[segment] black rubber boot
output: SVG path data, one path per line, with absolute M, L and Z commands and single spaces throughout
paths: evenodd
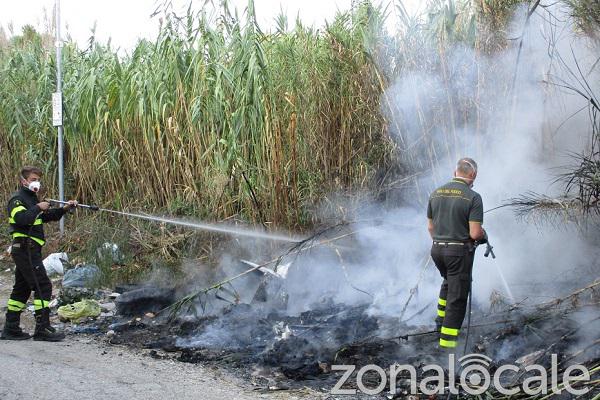
M 6 321 L 2 333 L 0 337 L 3 340 L 28 340 L 31 336 L 27 333 L 22 331 L 20 327 L 20 316 L 21 312 L 7 311 L 6 316 Z
M 437 317 L 435 320 L 436 327 L 436 331 L 439 332 L 441 332 L 441 328 L 443 323 L 443 318 L 441 317 Z
M 55 342 L 62 341 L 65 337 L 64 333 L 58 331 L 50 325 L 49 317 L 50 315 L 50 311 L 48 308 L 44 308 L 35 312 L 36 324 L 35 331 L 33 337 L 34 340 L 39 341 L 44 341 Z

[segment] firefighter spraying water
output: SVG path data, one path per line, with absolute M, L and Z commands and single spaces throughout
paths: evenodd
M 436 324 L 440 332 L 440 347 L 450 349 L 457 347 L 459 334 L 464 319 L 471 290 L 472 270 L 476 245 L 487 243 L 487 235 L 482 226 L 484 213 L 482 197 L 471 188 L 477 176 L 477 164 L 472 158 L 459 159 L 452 181 L 435 190 L 430 197 L 427 213 L 429 231 L 433 240 L 431 255 L 443 279 L 439 296 Z M 493 255 L 492 246 L 488 246 L 489 252 Z
M 77 202 L 73 200 L 64 203 L 62 207 L 50 208 L 50 203 L 45 201 L 39 202 L 36 193 L 40 190 L 42 171 L 36 167 L 27 166 L 21 170 L 20 179 L 21 188 L 10 197 L 7 209 L 9 217 L 10 232 L 12 237 L 11 255 L 16 265 L 14 287 L 7 303 L 6 322 L 0 338 L 7 340 L 23 340 L 31 337 L 20 328 L 20 317 L 32 292 L 34 292 L 34 304 L 36 324 L 33 339 L 44 341 L 59 341 L 64 339 L 64 334 L 58 331 L 50 325 L 50 312 L 49 305 L 52 293 L 52 284 L 46 273 L 42 260 L 42 248 L 45 243 L 43 224 L 54 221 L 58 221 L 71 209 L 77 206 Z

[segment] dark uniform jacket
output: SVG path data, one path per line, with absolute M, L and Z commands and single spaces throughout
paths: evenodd
M 473 190 L 462 180 L 458 178 L 454 178 L 453 180 L 437 189 L 431 194 L 428 205 L 427 217 L 432 220 L 434 228 L 433 237 L 434 241 L 466 242 L 471 241 L 469 230 L 469 222 L 483 223 L 484 210 L 481 196 Z
M 35 193 L 24 187 L 11 195 L 7 208 L 10 228 L 9 231 L 13 238 L 25 237 L 29 237 L 42 246 L 45 242 L 43 223 L 60 220 L 66 212 L 61 208 L 55 208 L 42 212 L 38 205 L 38 199 Z

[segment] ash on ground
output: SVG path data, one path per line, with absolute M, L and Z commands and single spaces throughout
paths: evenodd
M 80 330 L 107 336 L 110 344 L 132 346 L 147 350 L 151 357 L 175 359 L 182 362 L 207 364 L 229 369 L 246 378 L 260 390 L 282 390 L 309 387 L 327 394 L 343 374 L 332 370 L 333 365 L 355 365 L 357 370 L 363 366 L 374 364 L 388 371 L 392 364 L 411 365 L 417 369 L 420 379 L 428 374 L 422 368 L 436 363 L 448 371 L 448 354 L 438 348 L 438 335 L 432 326 L 409 325 L 392 318 L 371 315 L 368 304 L 349 306 L 326 299 L 317 303 L 308 311 L 292 315 L 265 302 L 254 302 L 250 304 L 232 304 L 211 315 L 180 315 L 175 317 L 159 310 L 174 299 L 175 290 L 145 287 L 132 289 L 117 298 L 117 310 L 126 313 L 94 320 L 94 330 Z M 491 372 L 508 363 L 522 368 L 535 363 L 549 368 L 552 354 L 557 355 L 561 372 L 572 364 L 583 364 L 591 370 L 600 364 L 600 310 L 598 306 L 600 282 L 589 289 L 556 301 L 536 306 L 497 306 L 493 312 L 479 309 L 473 310 L 466 349 L 467 321 L 461 335 L 462 340 L 456 352 L 457 357 L 472 353 L 486 355 L 493 360 L 489 366 Z M 396 393 L 383 392 L 381 398 L 407 398 L 411 381 L 401 373 L 398 377 Z M 522 371 L 502 375 L 505 382 L 518 385 L 526 376 Z M 377 374 L 366 374 L 363 380 L 372 387 L 377 387 L 380 379 Z M 356 388 L 356 379 L 350 379 L 344 388 Z M 598 394 L 598 384 L 590 392 Z

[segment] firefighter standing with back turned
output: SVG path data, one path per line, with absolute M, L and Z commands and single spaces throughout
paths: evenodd
M 428 228 L 433 241 L 431 256 L 443 279 L 438 301 L 436 324 L 440 333 L 440 348 L 452 349 L 456 347 L 460 330 L 466 313 L 467 302 L 471 287 L 472 271 L 476 245 L 487 242 L 487 235 L 482 227 L 483 219 L 483 205 L 481 196 L 472 189 L 477 173 L 477 164 L 472 158 L 463 158 L 458 161 L 453 180 L 435 190 L 430 196 L 427 213 L 428 219 Z
M 26 304 L 32 291 L 34 291 L 34 305 L 36 325 L 33 339 L 44 341 L 59 341 L 64 339 L 64 334 L 55 330 L 50 324 L 49 318 L 50 314 L 49 304 L 52 293 L 52 285 L 47 275 L 42 260 L 42 247 L 45 242 L 43 224 L 52 221 L 59 221 L 68 210 L 77 206 L 77 202 L 73 200 L 69 201 L 63 208 L 51 208 L 48 202 L 39 202 L 36 194 L 39 190 L 41 185 L 40 180 L 42 172 L 39 168 L 28 166 L 21 170 L 20 182 L 21 188 L 10 197 L 7 209 L 12 240 L 11 255 L 16 265 L 15 272 L 15 282 L 7 306 L 6 321 L 0 338 L 7 340 L 22 340 L 30 338 L 29 334 L 22 331 L 19 325 L 21 312 L 26 308 Z

